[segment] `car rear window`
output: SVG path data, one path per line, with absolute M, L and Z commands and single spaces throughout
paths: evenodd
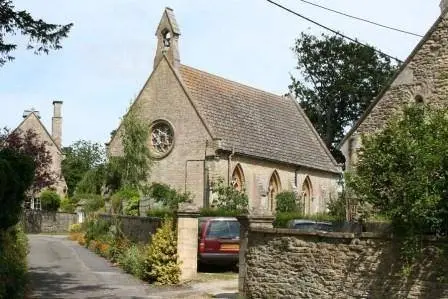
M 212 238 L 236 238 L 240 236 L 239 223 L 236 221 L 211 221 L 207 232 L 207 237 Z

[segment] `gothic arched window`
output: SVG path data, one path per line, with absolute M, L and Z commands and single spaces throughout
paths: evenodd
M 310 178 L 307 176 L 304 181 L 302 187 L 302 199 L 304 206 L 304 210 L 305 214 L 310 214 L 311 212 L 312 191 L 312 187 Z
M 268 192 L 268 208 L 272 211 L 276 210 L 275 209 L 275 199 L 281 188 L 280 179 L 278 174 L 276 170 L 275 170 L 271 176 L 269 181 Z
M 245 182 L 244 178 L 244 174 L 242 168 L 240 164 L 237 164 L 235 168 L 234 169 L 232 176 L 231 184 L 233 188 L 239 191 L 243 191 L 244 189 Z

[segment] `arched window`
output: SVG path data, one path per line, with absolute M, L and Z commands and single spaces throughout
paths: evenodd
M 312 187 L 310 178 L 307 176 L 304 181 L 302 187 L 302 199 L 304 206 L 304 210 L 305 214 L 310 214 L 311 212 L 312 191 Z
M 240 164 L 237 164 L 234 169 L 231 182 L 232 187 L 239 191 L 243 191 L 245 186 L 244 187 L 245 183 L 244 174 L 242 168 Z
M 281 188 L 280 179 L 278 174 L 276 170 L 275 170 L 271 176 L 269 181 L 268 194 L 268 208 L 272 211 L 276 210 L 275 209 L 275 199 L 278 193 L 280 192 Z

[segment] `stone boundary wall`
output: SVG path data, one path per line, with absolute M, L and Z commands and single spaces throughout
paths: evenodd
M 49 212 L 34 210 L 26 210 L 22 215 L 21 223 L 25 233 L 68 233 L 69 231 L 70 225 L 78 223 L 78 215 L 70 213 Z
M 294 230 L 257 227 L 247 227 L 244 231 L 247 243 L 243 241 L 239 259 L 245 261 L 244 271 L 240 271 L 240 293 L 242 290 L 246 298 L 441 298 L 448 298 L 448 240 L 425 240 L 423 244 L 423 253 L 412 267 L 404 268 L 400 261 L 400 245 L 390 237 L 376 233 L 307 233 Z
M 163 219 L 156 217 L 150 217 L 128 216 L 105 214 L 100 214 L 99 217 L 104 220 L 109 221 L 118 221 L 120 228 L 126 237 L 135 242 L 148 243 L 152 234 L 154 234 L 161 225 Z

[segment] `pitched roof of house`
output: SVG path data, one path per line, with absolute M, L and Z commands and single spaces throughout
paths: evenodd
M 179 71 L 180 78 L 188 94 L 195 105 L 198 112 L 204 119 L 214 137 L 222 139 L 222 149 L 245 155 L 336 173 L 340 172 L 335 161 L 303 111 L 292 97 L 287 96 L 283 97 L 228 80 L 181 64 Z
M 372 102 L 367 108 L 366 110 L 349 131 L 338 145 L 337 148 L 340 149 L 343 145 L 350 137 L 359 127 L 378 103 L 382 99 L 385 94 L 391 87 L 393 83 L 397 78 L 406 68 L 423 46 L 429 39 L 434 32 L 439 26 L 448 13 L 448 7 L 442 13 L 416 46 L 411 53 L 407 58 L 400 66 L 393 76 L 379 94 Z
M 52 136 L 48 131 L 40 119 L 40 117 L 33 111 L 28 114 L 16 128 L 13 132 L 17 130 L 20 130 L 24 123 L 31 119 L 31 117 L 34 117 L 37 121 L 38 123 L 41 127 L 43 133 L 46 134 L 49 139 L 52 143 L 58 150 L 61 154 L 62 152 L 61 148 L 57 145 Z

